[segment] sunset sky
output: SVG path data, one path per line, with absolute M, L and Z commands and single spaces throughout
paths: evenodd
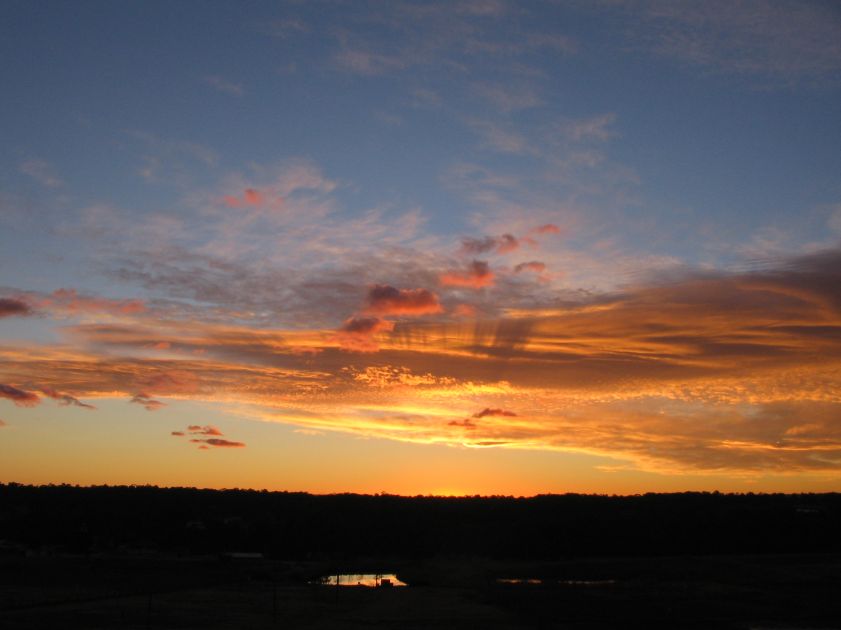
M 685 490 L 760 491 L 841 491 L 841 5 L 833 1 L 565 1 L 61 2 L 5 0 L 0 12 L 0 482 L 144 484 L 417 494 L 626 493 Z

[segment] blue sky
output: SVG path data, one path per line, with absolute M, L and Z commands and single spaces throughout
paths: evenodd
M 7 363 L 0 381 L 21 392 L 60 391 L 78 399 L 133 398 L 140 394 L 227 409 L 232 422 L 265 421 L 399 442 L 490 445 L 495 430 L 474 440 L 449 439 L 430 429 L 418 438 L 368 399 L 351 409 L 335 394 L 328 414 L 303 382 L 389 366 L 435 377 L 442 410 L 451 379 L 461 379 L 454 418 L 472 408 L 507 409 L 539 382 L 548 402 L 527 412 L 536 418 L 532 433 L 509 425 L 503 445 L 632 460 L 639 470 L 682 476 L 713 470 L 676 451 L 646 459 L 636 446 L 610 446 L 593 439 L 550 440 L 538 426 L 554 426 L 574 386 L 560 378 L 553 399 L 546 389 L 550 373 L 505 389 L 507 366 L 474 378 L 438 370 L 427 355 L 463 342 L 466 353 L 483 349 L 483 325 L 497 330 L 561 330 L 543 318 L 640 301 L 678 284 L 664 299 L 688 295 L 693 282 L 719 282 L 712 317 L 742 319 L 723 296 L 733 283 L 751 287 L 792 280 L 783 272 L 794 268 L 816 282 L 841 240 L 841 12 L 835 2 L 545 1 L 466 0 L 462 2 L 5 2 L 0 9 L 0 137 L 0 299 L 16 301 L 0 322 L 0 344 L 16 353 L 43 354 L 42 364 Z M 667 396 L 642 387 L 622 404 L 645 399 L 650 409 L 678 398 L 687 406 L 674 416 L 721 413 L 714 405 L 768 405 L 794 400 L 833 405 L 830 384 L 791 389 L 787 398 L 731 393 L 684 395 L 697 385 L 695 374 L 675 377 Z M 237 368 L 293 370 L 300 392 L 288 400 L 229 383 L 204 386 L 212 366 L 193 364 L 206 353 Z M 82 361 L 131 360 L 131 378 L 103 377 L 103 383 L 54 372 L 65 352 Z M 227 342 L 237 333 L 290 346 L 285 360 Z M 142 370 L 193 374 L 190 387 L 151 388 Z M 10 398 L 0 408 L 0 419 L 24 432 L 26 409 Z M 790 305 L 772 304 L 775 322 L 754 321 L 749 328 L 789 325 Z M 575 319 L 577 349 L 608 333 L 596 322 L 591 336 Z M 648 362 L 650 355 L 617 339 L 610 351 Z M 464 317 L 476 318 L 472 341 L 446 327 L 466 326 Z M 204 340 L 191 346 L 189 363 L 177 340 L 194 333 Z M 831 334 L 813 356 L 828 362 L 835 351 Z M 508 350 L 541 344 L 527 336 L 506 342 Z M 410 357 L 378 350 L 411 347 Z M 49 372 L 49 387 L 28 375 Z M 734 469 L 767 470 L 752 460 Z M 603 356 L 592 348 L 585 371 Z M 318 413 L 335 419 L 311 428 Z M 767 368 L 738 378 L 765 378 Z M 768 356 L 793 348 L 789 339 Z

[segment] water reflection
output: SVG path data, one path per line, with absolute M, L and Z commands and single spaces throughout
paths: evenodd
M 325 585 L 379 587 L 402 587 L 408 585 L 397 578 L 396 574 L 336 574 L 328 576 L 323 576 L 314 582 L 320 584 Z

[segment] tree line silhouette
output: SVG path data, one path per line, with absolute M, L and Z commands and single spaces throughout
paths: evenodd
M 695 492 L 622 496 L 566 494 L 519 498 L 502 496 L 480 497 L 447 497 L 340 494 L 328 495 L 236 489 L 222 490 L 144 486 L 33 486 L 12 483 L 0 484 L 0 542 L 7 548 L 79 553 L 126 549 L 141 549 L 181 553 L 260 552 L 273 559 L 370 556 L 413 558 L 448 556 L 530 560 L 623 556 L 841 552 L 841 494 L 728 494 Z

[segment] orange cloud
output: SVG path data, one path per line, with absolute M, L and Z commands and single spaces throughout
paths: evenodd
M 245 447 L 246 443 L 232 441 L 218 437 L 225 435 L 217 427 L 210 425 L 189 425 L 185 431 L 172 431 L 170 435 L 179 437 L 190 436 L 215 436 L 213 437 L 191 437 L 187 442 L 199 445 L 198 448 L 204 450 L 210 447 L 235 448 Z
M 533 229 L 533 232 L 539 234 L 560 234 L 562 231 L 560 227 L 554 224 L 544 224 Z
M 433 292 L 423 288 L 411 289 L 400 289 L 387 285 L 378 284 L 370 288 L 368 295 L 368 305 L 365 310 L 366 313 L 378 315 L 422 315 L 439 313 L 443 310 L 438 298 Z
M 745 273 L 700 272 L 629 287 L 608 295 L 583 295 L 574 301 L 504 311 L 507 316 L 468 321 L 412 319 L 396 324 L 375 316 L 350 318 L 338 332 L 319 328 L 278 330 L 196 321 L 161 321 L 155 325 L 84 325 L 71 328 L 76 345 L 0 346 L 0 382 L 38 383 L 73 396 L 110 397 L 137 392 L 138 404 L 152 402 L 143 382 L 165 393 L 240 405 L 255 416 L 313 430 L 330 430 L 412 442 L 550 449 L 581 452 L 622 460 L 616 465 L 647 470 L 716 473 L 809 471 L 829 477 L 841 468 L 841 251 L 829 251 Z M 163 338 L 207 349 L 207 354 L 149 358 L 148 345 Z M 347 355 L 335 341 L 345 334 L 349 345 L 378 355 Z M 297 347 L 318 347 L 322 352 L 307 357 L 293 351 Z
M 137 387 L 144 392 L 141 396 L 146 397 L 150 394 L 169 395 L 191 394 L 197 392 L 199 388 L 199 382 L 197 376 L 188 370 L 168 369 L 160 369 L 141 375 L 136 378 Z
M 375 341 L 374 336 L 382 332 L 392 331 L 395 323 L 376 317 L 354 317 L 345 321 L 335 337 L 342 349 L 359 352 L 376 352 L 379 348 L 379 344 Z
M 64 311 L 70 314 L 93 313 L 107 313 L 117 315 L 131 315 L 146 312 L 146 304 L 140 299 L 117 300 L 81 295 L 74 289 L 61 289 L 55 290 L 49 297 L 43 299 L 41 305 L 45 307 Z
M 22 390 L 10 385 L 0 383 L 0 398 L 5 398 L 12 401 L 16 406 L 23 407 L 32 407 L 37 405 L 40 401 L 39 397 L 34 393 Z
M 473 305 L 467 304 L 460 304 L 455 307 L 452 312 L 454 316 L 461 317 L 474 317 L 476 314 L 476 309 Z
M 82 402 L 75 397 L 65 393 L 61 393 L 51 388 L 43 388 L 39 390 L 46 396 L 54 400 L 58 400 L 60 405 L 65 406 L 77 406 L 83 408 L 94 410 L 96 407 L 92 405 Z
M 248 206 L 262 206 L 266 201 L 265 195 L 257 189 L 251 188 L 246 188 L 243 192 L 241 197 L 237 197 L 229 195 L 223 196 L 223 203 L 229 207 L 234 208 L 240 208 Z
M 25 302 L 18 299 L 10 298 L 0 298 L 0 318 L 14 316 L 26 316 L 32 313 L 30 306 Z
M 341 329 L 342 333 L 357 334 L 363 334 L 368 335 L 377 333 L 383 331 L 389 331 L 393 329 L 394 323 L 375 317 L 354 317 L 346 321 Z
M 160 401 L 152 399 L 151 397 L 144 393 L 139 393 L 131 398 L 130 403 L 139 404 L 143 406 L 148 411 L 155 411 L 167 405 Z
M 440 275 L 439 280 L 443 286 L 454 286 L 476 288 L 480 288 L 492 286 L 495 280 L 495 274 L 491 271 L 487 262 L 474 260 L 468 266 L 466 271 L 450 271 Z

